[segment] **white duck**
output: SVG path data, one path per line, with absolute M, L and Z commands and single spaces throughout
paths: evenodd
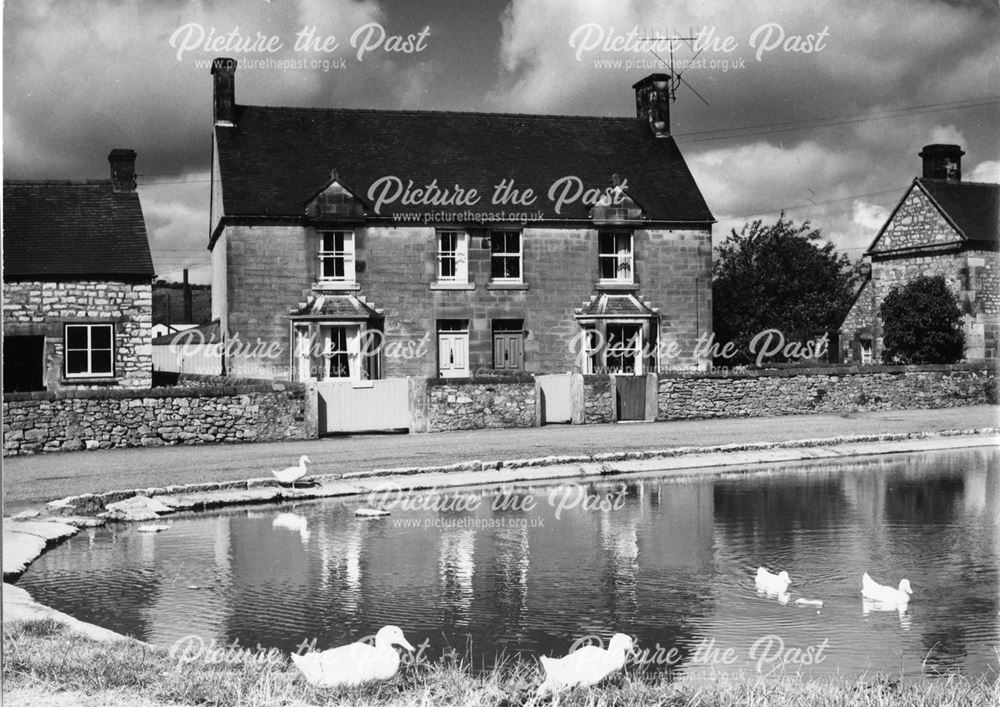
M 903 579 L 899 581 L 898 589 L 876 583 L 868 574 L 864 573 L 862 577 L 862 596 L 866 599 L 881 605 L 888 605 L 893 607 L 907 604 L 912 593 L 912 589 L 908 579 Z
M 307 455 L 300 456 L 298 465 L 288 467 L 282 470 L 272 470 L 272 473 L 279 483 L 293 485 L 297 481 L 304 477 L 306 473 L 306 463 L 312 463 Z
M 763 567 L 758 567 L 755 579 L 755 583 L 758 589 L 768 593 L 780 595 L 786 593 L 790 582 L 790 578 L 787 571 L 782 571 L 777 574 L 771 573 Z
M 612 673 L 618 671 L 625 665 L 627 653 L 634 649 L 632 638 L 625 634 L 619 633 L 611 637 L 606 650 L 594 645 L 584 646 L 562 658 L 552 658 L 543 656 L 539 659 L 546 675 L 536 694 L 542 695 L 549 691 L 555 692 L 579 686 L 590 686 L 599 682 Z
M 290 658 L 311 685 L 324 688 L 356 685 L 370 681 L 391 679 L 399 670 L 400 658 L 393 646 L 398 645 L 409 651 L 415 651 L 414 647 L 405 639 L 400 627 L 388 625 L 379 630 L 375 637 L 375 645 L 358 642 L 320 652 L 314 652 L 303 655 L 292 654 Z

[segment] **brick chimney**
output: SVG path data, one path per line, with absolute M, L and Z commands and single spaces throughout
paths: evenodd
M 113 191 L 119 193 L 134 192 L 136 188 L 135 169 L 136 151 L 129 149 L 115 148 L 108 154 Z
M 925 146 L 919 155 L 923 160 L 923 178 L 945 180 L 951 182 L 961 182 L 961 157 L 965 154 L 959 145 L 947 144 L 931 144 Z
M 654 137 L 666 137 L 670 135 L 669 116 L 669 96 L 670 78 L 668 74 L 657 73 L 648 76 L 633 85 L 636 95 L 636 103 L 637 117 L 643 124 L 647 124 Z
M 211 73 L 214 77 L 213 90 L 213 118 L 215 126 L 233 126 L 235 122 L 235 81 L 234 76 L 237 64 L 235 59 L 219 57 L 213 60 Z

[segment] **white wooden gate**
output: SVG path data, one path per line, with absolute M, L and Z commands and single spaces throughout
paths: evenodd
M 540 375 L 537 378 L 541 399 L 541 424 L 571 422 L 572 416 L 572 400 L 571 396 L 572 380 L 572 373 L 564 374 Z
M 356 382 L 352 381 L 326 380 L 317 383 L 319 429 L 321 434 L 372 431 L 409 430 L 411 426 L 408 379 L 403 378 Z

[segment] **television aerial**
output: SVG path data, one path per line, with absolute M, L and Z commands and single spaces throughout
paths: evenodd
M 687 43 L 694 51 L 698 37 L 694 36 L 683 37 L 675 35 L 670 37 L 657 36 L 651 37 L 642 37 L 653 44 L 649 50 L 669 71 L 668 93 L 671 102 L 676 102 L 678 90 L 682 83 L 708 107 L 708 102 L 682 75 L 694 62 L 704 50 L 704 46 L 697 50 L 685 68 L 678 71 L 675 68 L 674 55 L 677 42 Z M 669 55 L 669 60 L 663 58 L 654 48 L 657 43 L 666 42 Z

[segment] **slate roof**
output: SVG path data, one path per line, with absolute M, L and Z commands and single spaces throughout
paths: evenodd
M 236 106 L 235 127 L 216 127 L 225 216 L 302 217 L 305 202 L 328 182 L 335 169 L 340 183 L 365 200 L 371 184 L 381 177 L 394 176 L 419 188 L 436 180 L 439 189 L 477 189 L 481 198 L 476 206 L 383 205 L 381 215 L 426 211 L 531 212 L 541 210 L 545 219 L 588 219 L 590 207 L 578 200 L 556 212 L 547 194 L 554 181 L 571 175 L 580 178 L 586 190 L 610 188 L 613 173 L 627 181 L 627 191 L 644 209 L 647 220 L 708 223 L 714 220 L 673 138 L 655 138 L 636 118 L 617 118 L 447 112 L 326 109 Z M 492 204 L 494 188 L 502 179 L 512 179 L 516 189 L 532 188 L 539 197 L 532 207 Z
M 580 309 L 576 310 L 576 317 L 581 318 L 601 318 L 605 317 L 626 318 L 643 318 L 655 316 L 656 311 L 644 303 L 639 301 L 633 294 L 617 294 L 601 293 Z
M 917 182 L 959 231 L 964 239 L 973 241 L 996 242 L 1000 241 L 1000 185 L 974 182 L 949 182 L 933 179 L 917 178 Z
M 80 182 L 56 181 L 5 181 L 3 187 L 3 217 L 4 279 L 90 278 L 128 281 L 150 279 L 155 275 L 138 194 L 134 192 L 114 192 L 110 179 Z
M 326 319 L 367 320 L 373 318 L 382 318 L 382 314 L 354 295 L 319 295 L 313 298 L 303 307 L 291 314 L 291 319 L 309 319 L 313 318 Z

